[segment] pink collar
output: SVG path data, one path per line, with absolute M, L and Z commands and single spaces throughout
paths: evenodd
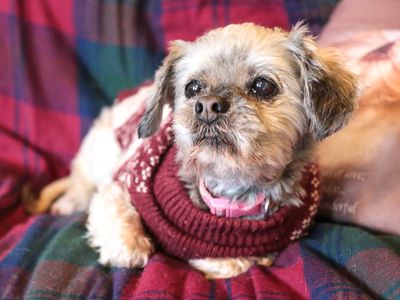
M 238 202 L 231 203 L 231 199 L 223 197 L 213 197 L 204 184 L 204 180 L 200 180 L 199 185 L 199 190 L 202 198 L 209 208 L 211 213 L 215 215 L 230 218 L 236 218 L 244 216 L 254 216 L 259 214 L 263 212 L 263 205 L 266 199 L 265 195 L 263 193 L 259 193 L 255 202 L 253 206 L 247 206 L 246 204 Z

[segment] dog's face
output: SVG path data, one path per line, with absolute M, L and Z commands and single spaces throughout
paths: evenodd
M 153 134 L 158 129 L 163 105 L 168 102 L 173 108 L 175 137 L 178 148 L 178 159 L 183 160 L 183 165 L 199 174 L 212 170 L 213 173 L 222 176 L 239 173 L 243 176 L 255 177 L 262 175 L 269 180 L 274 180 L 294 158 L 295 152 L 306 137 L 319 140 L 338 130 L 348 119 L 354 108 L 354 99 L 357 93 L 357 83 L 352 74 L 347 71 L 332 53 L 317 49 L 309 37 L 304 27 L 298 26 L 288 33 L 278 29 L 269 29 L 251 24 L 229 26 L 212 31 L 192 43 L 176 42 L 172 45 L 170 52 L 156 76 L 157 90 L 140 125 L 139 134 L 143 137 Z

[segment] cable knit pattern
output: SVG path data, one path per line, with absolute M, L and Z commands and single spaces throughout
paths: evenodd
M 317 210 L 319 199 L 319 176 L 317 166 L 312 164 L 305 170 L 302 181 L 302 185 L 307 192 L 300 207 L 287 206 L 280 208 L 277 212 L 263 220 L 248 220 L 220 217 L 211 214 L 198 208 L 192 203 L 184 186 L 177 176 L 179 167 L 175 160 L 176 148 L 172 144 L 173 136 L 170 122 L 166 122 L 158 133 L 154 136 L 145 140 L 135 155 L 125 163 L 115 175 L 115 180 L 130 192 L 133 204 L 139 212 L 154 241 L 165 251 L 172 255 L 183 259 L 215 257 L 263 256 L 269 253 L 282 250 L 291 242 L 303 236 Z

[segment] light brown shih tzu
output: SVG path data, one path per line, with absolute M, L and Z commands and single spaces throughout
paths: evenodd
M 113 182 L 113 173 L 137 148 L 141 140 L 156 133 L 165 115 L 172 111 L 174 136 L 180 168 L 179 176 L 186 186 L 193 202 L 203 209 L 208 209 L 200 191 L 199 182 L 203 183 L 209 193 L 252 206 L 260 192 L 273 201 L 276 207 L 287 205 L 301 205 L 302 188 L 299 184 L 304 166 L 310 162 L 314 144 L 340 129 L 349 119 L 355 107 L 355 100 L 358 95 L 358 82 L 352 73 L 348 71 L 334 51 L 317 48 L 304 25 L 296 25 L 290 33 L 277 28 L 271 29 L 247 23 L 213 30 L 193 42 L 176 41 L 172 43 L 169 54 L 156 74 L 155 83 L 142 89 L 134 96 L 104 111 L 91 129 L 74 161 L 70 177 L 45 190 L 43 194 L 50 193 L 49 198 L 66 188 L 64 195 L 51 207 L 53 212 L 62 214 L 88 210 L 88 234 L 91 245 L 99 250 L 101 263 L 121 267 L 145 266 L 153 250 L 152 242 L 144 231 L 138 213 L 131 203 L 129 194 Z M 256 257 L 192 259 L 188 263 L 212 277 L 230 277 L 244 272 L 254 264 L 271 264 L 271 257 Z M 128 149 L 122 150 L 115 139 L 114 130 L 124 124 L 143 101 L 147 101 L 147 109 L 139 127 L 139 138 L 132 141 Z M 240 217 L 262 219 L 273 213 L 273 207 L 265 205 L 258 214 Z

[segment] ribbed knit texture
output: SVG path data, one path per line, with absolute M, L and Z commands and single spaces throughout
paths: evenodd
M 303 205 L 298 208 L 291 206 L 282 207 L 277 212 L 263 220 L 248 220 L 220 217 L 213 215 L 208 212 L 201 210 L 192 203 L 186 190 L 177 175 L 179 168 L 175 160 L 176 148 L 171 145 L 172 137 L 171 125 L 167 123 L 156 135 L 146 140 L 133 157 L 127 161 L 116 174 L 115 178 L 131 195 L 133 204 L 140 214 L 151 236 L 163 250 L 170 254 L 183 259 L 213 257 L 263 256 L 269 253 L 282 250 L 291 242 L 301 237 L 305 232 L 317 210 L 319 199 L 319 186 L 318 171 L 316 165 L 310 165 L 304 173 L 302 185 L 307 192 L 303 200 Z

